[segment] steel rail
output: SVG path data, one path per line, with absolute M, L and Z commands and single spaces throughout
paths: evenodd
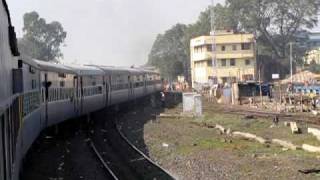
M 117 131 L 123 140 L 125 140 L 128 145 L 144 158 L 150 163 L 154 166 L 156 167 L 169 176 L 171 177 L 169 178 L 176 179 L 172 174 L 165 169 L 163 168 L 155 162 L 152 160 L 141 151 L 127 139 L 127 137 L 123 134 L 121 130 L 122 128 L 119 126 L 116 127 Z
M 95 154 L 103 165 L 103 166 L 107 171 L 108 175 L 109 175 L 115 180 L 119 180 L 118 178 L 111 169 L 105 161 L 97 149 L 92 141 L 91 140 L 90 145 L 91 147 L 95 153 Z

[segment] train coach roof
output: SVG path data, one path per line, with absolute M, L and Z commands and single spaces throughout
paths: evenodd
M 40 69 L 41 70 L 54 72 L 61 73 L 75 74 L 76 72 L 72 70 L 72 69 L 65 66 L 61 64 L 59 64 L 48 62 L 37 60 L 34 59 L 33 61 L 36 62 Z
M 106 72 L 108 74 L 128 74 L 130 73 L 127 69 L 115 67 L 105 66 L 99 66 L 99 68 Z
M 131 74 L 138 75 L 144 74 L 144 72 L 138 69 L 133 68 L 129 68 L 128 70 Z
M 32 59 L 32 58 L 25 56 L 21 55 L 23 56 L 20 56 L 19 60 L 20 60 L 24 63 L 34 67 L 40 69 L 39 64 Z
M 103 75 L 105 74 L 104 71 L 94 66 L 90 66 L 76 65 L 65 65 L 75 71 L 78 75 L 88 76 L 95 75 Z

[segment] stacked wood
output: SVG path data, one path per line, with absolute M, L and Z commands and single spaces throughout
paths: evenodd
M 309 152 L 320 153 L 320 147 L 318 147 L 306 144 L 303 144 L 302 146 L 302 150 L 303 148 L 304 150 Z
M 254 140 L 262 144 L 265 144 L 269 142 L 265 139 L 261 137 L 257 136 L 253 134 L 241 132 L 233 132 L 232 134 L 235 136 L 239 136 L 245 138 L 245 139 Z
M 292 150 L 296 150 L 301 148 L 295 145 L 290 142 L 278 139 L 272 139 L 272 143 L 277 144 L 285 148 L 291 149 Z

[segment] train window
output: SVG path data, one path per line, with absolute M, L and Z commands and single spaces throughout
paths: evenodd
M 62 78 L 66 78 L 66 74 L 64 73 L 60 73 L 59 72 L 58 77 Z
M 35 74 L 36 70 L 34 67 L 30 66 L 29 67 L 29 71 L 31 74 Z
M 31 87 L 32 89 L 36 89 L 37 88 L 37 84 L 36 80 L 32 79 L 34 80 L 31 80 Z
M 57 101 L 58 99 L 58 92 L 56 88 L 55 88 L 54 92 L 55 91 L 54 101 Z

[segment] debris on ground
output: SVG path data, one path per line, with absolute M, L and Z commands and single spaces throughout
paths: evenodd
M 168 146 L 169 148 L 169 144 L 165 143 L 162 143 L 162 146 L 167 148 Z
M 320 169 L 306 169 L 304 170 L 299 170 L 297 171 L 304 174 L 308 174 L 315 173 L 317 174 L 320 173 Z

